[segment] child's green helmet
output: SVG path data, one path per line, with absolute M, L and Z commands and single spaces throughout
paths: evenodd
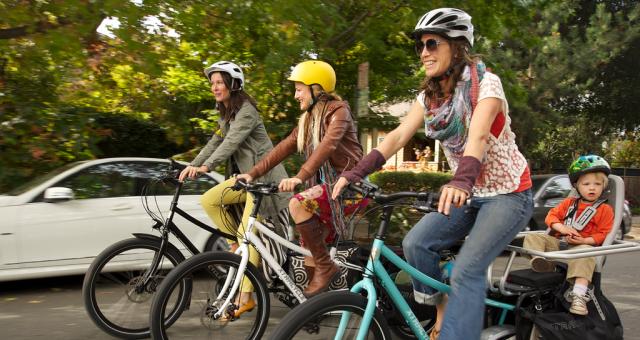
M 607 161 L 603 158 L 599 156 L 590 154 L 592 155 L 589 155 L 580 156 L 572 163 L 568 169 L 568 173 L 571 183 L 574 184 L 578 181 L 579 177 L 587 173 L 598 172 L 604 172 L 607 176 L 611 173 L 611 169 Z

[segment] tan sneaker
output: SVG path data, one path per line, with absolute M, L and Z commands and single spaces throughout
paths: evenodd
M 588 313 L 587 303 L 590 299 L 586 294 L 584 295 L 579 295 L 572 292 L 568 295 L 572 300 L 571 302 L 570 313 L 580 315 L 587 315 Z
M 530 262 L 533 271 L 541 273 L 554 272 L 555 270 L 555 265 L 553 262 L 541 257 L 533 257 Z

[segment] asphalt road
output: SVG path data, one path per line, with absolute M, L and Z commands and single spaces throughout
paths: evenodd
M 21 281 L 5 283 L 0 283 L 0 339 L 114 339 L 98 329 L 86 315 L 81 296 L 82 276 Z M 621 317 L 625 332 L 625 339 L 640 340 L 640 266 L 640 253 L 628 253 L 609 257 L 603 276 L 603 289 L 606 295 L 615 305 Z M 276 302 L 273 306 L 268 333 L 288 309 Z M 635 228 L 630 237 L 640 239 L 640 228 Z

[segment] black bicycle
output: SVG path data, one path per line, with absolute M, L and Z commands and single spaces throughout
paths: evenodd
M 201 253 L 173 221 L 176 213 L 197 226 L 210 232 L 218 237 L 211 237 L 204 249 L 216 248 L 216 242 L 226 244 L 226 239 L 236 240 L 235 236 L 220 231 L 200 221 L 178 207 L 178 201 L 184 184 L 176 179 L 180 172 L 185 166 L 172 160 L 170 168 L 165 176 L 149 183 L 143 188 L 142 203 L 148 213 L 155 223 L 152 228 L 158 231 L 161 235 L 135 233 L 133 238 L 122 240 L 108 247 L 97 256 L 88 269 L 83 282 L 83 298 L 86 310 L 95 324 L 110 335 L 122 338 L 134 339 L 149 337 L 150 333 L 148 321 L 148 314 L 152 298 L 157 288 L 170 270 L 185 260 L 185 256 L 170 240 L 170 236 L 175 237 L 193 255 Z M 185 278 L 178 283 L 179 288 L 164 321 L 168 325 L 172 324 L 189 305 L 192 285 L 192 278 Z M 165 219 L 151 209 L 149 197 L 154 195 L 152 191 L 155 185 L 164 185 L 175 187 L 168 217 Z M 227 275 L 222 272 L 217 273 L 221 276 Z

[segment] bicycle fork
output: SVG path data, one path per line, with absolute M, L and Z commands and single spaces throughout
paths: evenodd
M 248 248 L 248 243 L 246 239 L 237 247 L 235 254 L 240 256 L 241 260 L 237 272 L 235 268 L 231 267 L 230 266 L 223 286 L 220 291 L 223 297 L 228 288 L 232 285 L 231 289 L 225 300 L 213 317 L 215 319 L 221 318 L 224 312 L 231 303 L 231 299 L 235 297 L 239 287 L 243 279 L 243 275 L 240 273 L 244 273 L 249 259 Z M 222 299 L 218 298 L 216 300 L 210 303 L 210 305 L 214 305 Z
M 370 256 L 366 268 L 363 279 L 354 285 L 350 291 L 354 293 L 367 292 L 367 304 L 361 325 L 360 325 L 357 337 L 358 340 L 365 339 L 374 314 L 377 307 L 377 293 L 373 281 L 374 276 L 378 278 L 383 289 L 387 292 L 413 332 L 417 335 L 419 339 L 427 339 L 428 335 L 398 289 L 395 283 L 379 260 L 381 255 L 393 261 L 397 256 L 388 248 L 384 246 L 384 241 L 377 238 L 374 241 Z M 351 313 L 349 312 L 343 312 L 335 339 L 342 339 L 348 323 Z

